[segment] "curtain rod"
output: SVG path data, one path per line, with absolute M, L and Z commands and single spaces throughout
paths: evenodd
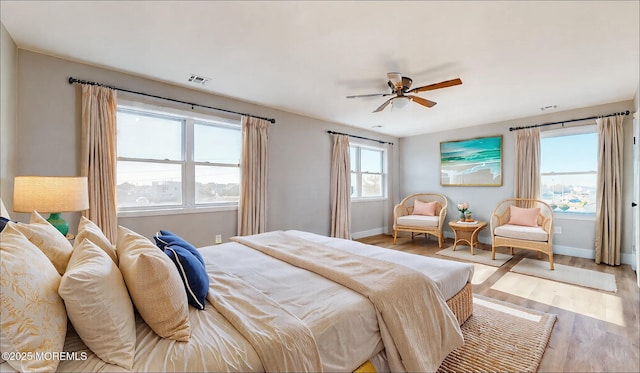
M 519 130 L 524 129 L 540 127 L 558 124 L 563 124 L 572 122 L 581 121 L 600 118 L 604 117 L 608 117 L 620 115 L 629 115 L 630 111 L 628 110 L 624 112 L 614 113 L 606 115 L 588 117 L 576 119 L 572 119 L 563 121 L 553 122 L 534 125 L 517 127 L 509 127 L 509 131 Z
M 104 87 L 116 90 L 130 93 L 174 102 L 188 105 L 201 107 L 214 110 L 240 115 L 261 119 L 274 123 L 277 121 L 275 119 L 258 116 L 234 111 L 230 110 L 213 107 L 179 100 L 155 95 L 126 89 L 119 88 L 112 86 L 104 84 L 91 81 L 82 80 L 71 77 L 69 77 L 68 81 L 70 85 L 75 83 L 92 85 Z
M 383 144 L 395 145 L 394 144 L 394 143 L 381 140 L 364 137 L 355 135 L 327 130 L 329 131 L 325 131 L 329 134 L 344 135 L 355 138 L 367 140 L 377 142 Z

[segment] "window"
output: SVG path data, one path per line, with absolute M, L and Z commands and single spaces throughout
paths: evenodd
M 350 148 L 351 178 L 351 199 L 382 198 L 386 198 L 386 153 L 384 149 L 352 144 Z
M 597 136 L 595 126 L 578 127 L 541 132 L 541 198 L 551 206 L 555 212 L 563 212 L 579 214 L 595 214 L 596 206 L 597 150 Z
M 117 205 L 119 211 L 129 211 L 171 209 L 185 209 L 202 207 L 229 206 L 237 205 L 239 194 L 241 143 L 241 129 L 239 123 L 221 118 L 211 117 L 167 109 L 158 109 L 137 104 L 133 106 L 118 105 L 117 114 Z

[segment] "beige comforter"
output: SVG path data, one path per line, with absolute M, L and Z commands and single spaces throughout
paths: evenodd
M 258 355 L 266 372 L 322 372 L 322 366 L 316 342 L 312 333 L 302 321 L 285 309 L 277 302 L 239 278 L 223 271 L 212 263 L 206 263 L 210 281 L 210 286 L 207 298 L 212 305 L 251 343 Z
M 406 267 L 375 259 L 355 255 L 324 245 L 295 237 L 284 232 L 271 232 L 252 236 L 232 238 L 235 241 L 247 245 L 266 254 L 294 265 L 314 272 L 353 290 L 369 298 L 377 310 L 378 320 L 391 371 L 436 371 L 447 354 L 463 344 L 463 338 L 456 319 L 447 306 L 444 297 L 433 281 L 423 274 Z

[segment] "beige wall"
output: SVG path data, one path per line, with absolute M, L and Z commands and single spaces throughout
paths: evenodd
M 18 49 L 18 158 L 16 162 L 16 174 L 55 175 L 78 175 L 80 170 L 79 163 L 81 99 L 79 86 L 67 84 L 68 77 L 90 80 L 137 91 L 276 119 L 277 123 L 269 129 L 269 175 L 268 230 L 299 229 L 321 234 L 330 234 L 329 184 L 332 137 L 325 133 L 327 129 L 380 139 L 397 143 L 398 139 L 214 95 L 97 67 Z M 224 212 L 119 218 L 119 223 L 149 237 L 159 229 L 173 230 L 199 246 L 213 243 L 216 234 L 221 234 L 225 239 L 237 233 L 237 215 L 235 211 Z M 354 217 L 353 233 L 387 230 L 390 223 L 390 205 L 397 190 L 392 189 L 390 201 L 353 204 Z M 394 175 L 397 162 L 394 158 L 396 151 L 392 150 L 390 154 L 391 185 L 398 187 Z M 74 232 L 79 218 L 78 214 L 64 214 Z M 19 213 L 20 220 L 27 220 L 28 216 Z
M 463 131 L 454 130 L 400 139 L 399 174 L 401 183 L 400 196 L 426 191 L 442 193 L 449 198 L 448 221 L 458 216 L 455 204 L 462 202 L 469 202 L 475 217 L 487 221 L 499 201 L 513 196 L 514 170 L 514 138 L 508 127 L 524 126 L 593 116 L 629 110 L 634 112 L 634 101 L 621 102 L 537 116 L 467 128 Z M 440 142 L 496 135 L 503 135 L 503 185 L 499 187 L 463 187 L 441 186 L 439 178 L 440 168 Z M 554 225 L 562 228 L 562 233 L 554 235 L 554 252 L 564 254 L 593 258 L 595 245 L 595 219 L 590 221 L 555 218 Z M 631 253 L 632 239 L 632 212 L 630 207 L 633 194 L 632 175 L 633 177 L 632 160 L 633 155 L 632 114 L 624 119 L 624 147 L 623 222 L 622 259 L 629 265 L 634 259 Z M 491 243 L 489 231 L 485 229 L 480 235 L 480 242 Z M 447 233 L 452 237 L 452 232 Z
M 450 198 L 448 217 L 455 216 L 455 202 L 466 201 L 471 202 L 476 217 L 486 220 L 497 202 L 513 194 L 513 136 L 508 130 L 509 126 L 543 123 L 637 108 L 637 100 L 549 114 L 507 122 L 494 123 L 476 127 L 398 139 L 243 102 L 105 69 L 18 49 L 3 28 L 2 35 L 2 191 L 11 195 L 13 175 L 74 175 L 79 173 L 78 157 L 80 125 L 80 97 L 79 86 L 66 83 L 69 76 L 101 82 L 153 94 L 275 118 L 277 122 L 270 130 L 270 157 L 268 229 L 298 229 L 323 234 L 329 234 L 329 182 L 332 139 L 325 131 L 334 130 L 395 142 L 389 151 L 389 201 L 353 203 L 352 231 L 355 237 L 390 231 L 392 205 L 408 194 L 423 191 L 441 192 Z M 439 142 L 498 134 L 504 135 L 503 187 L 442 187 L 439 183 Z M 200 245 L 211 244 L 216 234 L 222 234 L 225 239 L 235 234 L 237 225 L 235 210 L 225 212 L 120 218 L 119 223 L 150 237 L 158 229 L 173 230 Z M 593 236 L 595 222 L 557 219 L 556 225 L 562 227 L 562 234 L 554 237 L 557 247 L 583 257 L 593 250 Z M 632 197 L 631 173 L 632 141 L 631 116 L 625 120 L 625 182 L 623 189 L 625 206 L 629 205 Z M 623 235 L 623 260 L 628 260 L 631 250 L 631 212 L 625 209 Z M 78 214 L 65 214 L 72 227 L 78 222 Z M 481 241 L 490 242 L 486 231 L 481 234 Z M 28 220 L 27 214 L 15 214 L 22 221 Z
M 17 105 L 17 49 L 15 44 L 3 25 L 0 22 L 0 194 L 8 210 L 12 211 L 13 180 L 15 175 L 16 159 L 16 151 Z

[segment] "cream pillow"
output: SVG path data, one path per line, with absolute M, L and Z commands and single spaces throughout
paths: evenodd
M 81 243 L 77 244 L 70 259 L 67 269 L 62 278 L 58 292 L 64 301 L 69 319 L 83 342 L 100 358 L 105 362 L 118 365 L 130 370 L 132 369 L 135 352 L 136 335 L 135 318 L 132 304 L 120 270 L 106 253 L 92 241 L 84 239 Z
M 540 208 L 522 208 L 511 205 L 510 208 L 510 218 L 508 224 L 518 225 L 523 226 L 530 226 L 534 227 L 538 226 L 537 222 L 539 213 L 540 213 Z
M 61 276 L 67 267 L 73 248 L 65 236 L 38 213 L 35 210 L 31 215 L 31 219 L 29 224 L 18 224 L 14 227 L 26 237 L 44 253 L 56 269 Z
M 189 309 L 186 291 L 176 266 L 166 254 L 159 249 L 148 239 L 126 228 L 119 226 L 117 244 L 119 256 L 119 266 L 134 305 L 144 320 L 160 337 L 182 341 L 187 341 L 190 336 Z
M 0 308 L 0 351 L 18 353 L 39 353 L 63 351 L 67 327 L 67 317 L 64 304 L 57 291 L 61 280 L 60 276 L 52 264 L 42 251 L 15 228 L 19 225 L 10 221 L 0 235 L 0 292 L 2 300 Z M 28 359 L 7 361 L 17 371 L 55 371 L 60 360 Z
M 116 265 L 118 265 L 118 259 L 116 250 L 113 245 L 98 226 L 91 220 L 83 216 L 80 220 L 78 227 L 78 232 L 73 246 L 80 244 L 86 238 L 87 238 L 106 252 Z
M 9 213 L 4 204 L 1 198 L 0 200 L 0 216 L 10 219 L 10 217 Z

